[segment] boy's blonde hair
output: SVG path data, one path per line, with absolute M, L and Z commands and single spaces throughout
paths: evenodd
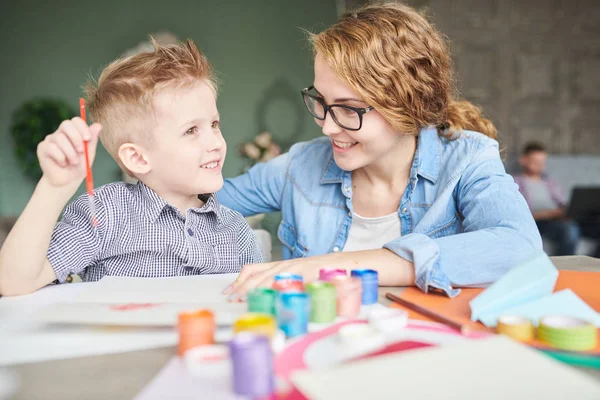
M 93 120 L 103 126 L 100 136 L 103 145 L 124 171 L 131 175 L 119 159 L 118 150 L 122 144 L 130 142 L 147 143 L 152 141 L 154 115 L 153 102 L 157 93 L 167 88 L 189 87 L 200 82 L 206 82 L 217 92 L 217 83 L 211 66 L 206 58 L 191 40 L 175 45 L 162 46 L 151 37 L 154 50 L 114 61 L 103 70 L 97 82 L 92 80 L 85 87 L 88 106 Z

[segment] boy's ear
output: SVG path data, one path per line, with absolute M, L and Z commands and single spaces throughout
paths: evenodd
M 140 175 L 147 174 L 151 169 L 150 163 L 143 148 L 137 145 L 130 143 L 124 143 L 119 147 L 118 154 L 119 157 L 124 166 L 135 175 Z

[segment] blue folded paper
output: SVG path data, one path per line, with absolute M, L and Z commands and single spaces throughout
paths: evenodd
M 524 317 L 537 324 L 540 317 L 548 315 L 560 315 L 581 318 L 600 326 L 600 315 L 569 289 L 553 293 L 558 276 L 558 271 L 546 254 L 541 252 L 529 260 L 515 267 L 479 295 L 470 301 L 471 313 L 471 318 L 474 322 L 478 320 L 488 327 L 495 327 L 500 316 L 509 315 Z

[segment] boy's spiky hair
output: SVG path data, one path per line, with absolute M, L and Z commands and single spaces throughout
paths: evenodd
M 124 171 L 128 172 L 119 159 L 118 150 L 122 144 L 130 142 L 147 142 L 152 140 L 153 101 L 157 93 L 167 88 L 176 88 L 189 87 L 201 82 L 206 82 L 217 92 L 217 83 L 211 66 L 206 58 L 190 39 L 175 45 L 160 45 L 150 36 L 154 51 L 140 53 L 127 58 L 115 60 L 104 69 L 97 81 L 90 80 L 84 89 L 86 94 L 88 107 L 93 120 L 103 125 L 100 137 L 103 145 Z

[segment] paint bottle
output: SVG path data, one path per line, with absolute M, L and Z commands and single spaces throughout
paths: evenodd
M 287 338 L 307 334 L 310 311 L 310 298 L 308 294 L 304 292 L 294 291 L 286 291 L 279 294 L 276 304 L 276 317 L 279 328 L 285 332 Z
M 377 303 L 378 299 L 378 272 L 374 270 L 370 269 L 355 269 L 351 271 L 351 276 L 356 277 L 361 279 L 362 285 L 362 305 L 368 305 Z

